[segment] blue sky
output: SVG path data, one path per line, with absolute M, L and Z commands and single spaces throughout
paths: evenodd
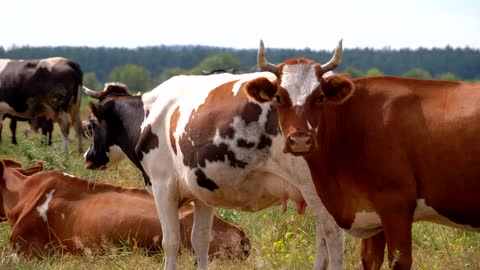
M 283 0 L 270 1 L 260 0 L 202 0 L 198 1 L 172 0 L 137 0 L 133 1 L 85 0 L 78 1 L 58 0 L 4 0 L 0 6 L 0 45 L 7 49 L 13 45 L 48 46 L 85 46 L 130 47 L 161 45 L 206 45 L 239 48 L 257 48 L 259 39 L 263 39 L 267 48 L 325 49 L 332 50 L 341 37 L 344 41 L 344 47 L 397 48 L 442 47 L 446 46 L 480 48 L 480 0 L 403 0 L 399 1 L 379 0 L 331 0 L 327 1 Z

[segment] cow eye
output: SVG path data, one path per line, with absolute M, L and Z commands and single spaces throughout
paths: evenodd
M 320 95 L 317 100 L 318 103 L 323 103 L 325 100 L 325 96 L 324 95 Z
M 280 104 L 281 103 L 281 99 L 279 95 L 277 95 L 275 96 L 276 102 Z

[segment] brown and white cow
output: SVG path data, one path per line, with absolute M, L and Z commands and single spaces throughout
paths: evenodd
M 27 257 L 40 257 L 58 249 L 73 254 L 83 254 L 89 250 L 95 252 L 110 246 L 124 246 L 130 244 L 152 251 L 160 249 L 162 234 L 153 198 L 145 189 L 124 187 L 108 184 L 89 181 L 56 171 L 42 171 L 43 164 L 40 162 L 27 169 L 22 169 L 20 164 L 13 160 L 3 159 L 0 163 L 0 216 L 6 217 L 12 228 L 10 241 L 14 248 Z M 208 234 L 211 248 L 208 254 L 215 257 L 225 257 L 242 260 L 248 256 L 250 249 L 250 242 L 241 228 L 229 223 L 215 214 L 212 233 Z M 186 205 L 179 210 L 182 246 L 192 250 L 190 239 L 193 224 L 193 205 Z
M 336 75 L 326 78 L 321 75 L 341 64 L 341 41 L 331 62 L 323 65 L 302 58 L 288 60 L 278 66 L 270 64 L 266 59 L 262 41 L 258 54 L 258 65 L 278 76 L 276 81 L 260 78 L 250 82 L 246 88 L 248 95 L 261 104 L 272 104 L 277 107 L 279 124 L 284 136 L 284 151 L 297 156 L 303 156 L 309 166 L 317 192 L 325 206 L 340 226 L 355 236 L 366 239 L 362 243 L 362 258 L 365 268 L 378 270 L 383 262 L 385 240 L 388 248 L 389 261 L 395 269 L 409 269 L 412 264 L 411 232 L 412 222 L 423 220 L 480 232 L 480 146 L 478 139 L 480 132 L 480 85 L 466 82 L 453 82 L 411 79 L 386 76 L 352 80 L 344 75 Z
M 314 264 L 314 269 L 343 269 L 343 233 L 322 205 L 315 191 L 306 162 L 302 159 L 283 153 L 281 144 L 282 138 L 278 128 L 276 110 L 271 105 L 259 105 L 248 100 L 243 89 L 250 80 L 265 76 L 272 80 L 276 79 L 272 74 L 264 72 L 238 75 L 228 74 L 216 74 L 205 76 L 176 76 L 165 82 L 152 91 L 140 96 L 131 95 L 119 85 L 108 85 L 103 92 L 86 92 L 100 99 L 99 103 L 89 105 L 96 119 L 88 128 L 93 137 L 91 145 L 85 154 L 86 168 L 101 169 L 111 165 L 119 159 L 118 150 L 119 146 L 125 154 L 141 171 L 147 188 L 151 189 L 156 201 L 163 231 L 170 232 L 164 234 L 163 243 L 166 255 L 166 269 L 175 269 L 179 243 L 178 206 L 191 201 L 195 201 L 195 222 L 192 237 L 192 243 L 198 257 L 198 268 L 207 269 L 208 236 L 214 207 L 231 208 L 248 211 L 257 211 L 280 204 L 285 210 L 287 198 L 296 202 L 298 212 L 303 213 L 307 204 L 316 218 L 316 242 L 317 254 Z
M 62 133 L 62 150 L 67 153 L 69 140 L 68 137 L 71 125 L 75 128 L 78 141 L 78 151 L 83 153 L 80 116 L 79 112 L 80 108 L 82 80 L 83 73 L 79 64 L 69 59 L 57 57 L 43 59 L 25 60 L 0 59 L 0 119 L 3 119 L 3 114 L 9 114 L 20 117 L 30 119 L 37 117 L 45 116 L 58 122 Z

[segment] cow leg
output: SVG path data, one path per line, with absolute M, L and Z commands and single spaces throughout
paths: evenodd
M 344 233 L 342 229 L 338 226 L 333 218 L 323 206 L 321 217 L 322 230 L 321 228 L 320 232 L 324 234 L 320 234 L 325 240 L 328 252 L 329 264 L 329 269 L 332 270 L 339 269 L 339 270 L 344 268 L 344 253 L 345 249 L 344 244 Z M 317 236 L 317 246 L 320 240 Z M 319 232 L 317 229 L 317 234 L 319 234 Z M 317 220 L 317 224 L 320 222 Z
M 17 144 L 16 136 L 17 120 L 12 118 L 10 122 L 10 127 L 12 139 L 12 144 Z
M 332 270 L 339 270 L 344 269 L 344 232 L 336 223 L 332 216 L 331 216 L 323 205 L 315 190 L 311 184 L 300 186 L 301 192 L 307 204 L 315 218 L 316 224 L 316 253 L 314 263 L 314 270 L 323 270 L 328 268 Z
M 208 254 L 211 231 L 213 220 L 214 208 L 208 206 L 200 201 L 195 201 L 194 216 L 194 223 L 192 231 L 191 240 L 192 246 L 196 253 L 197 257 L 197 265 L 198 269 L 208 269 Z
M 385 236 L 383 231 L 372 237 L 366 239 L 362 239 L 361 244 L 361 252 L 362 264 L 364 269 L 372 270 L 381 269 L 384 259 L 384 252 L 386 243 Z
M 156 184 L 152 185 L 152 190 L 155 201 L 158 214 L 160 220 L 163 237 L 162 242 L 162 246 L 164 250 L 166 263 L 165 264 L 165 270 L 175 270 L 178 256 L 178 252 L 180 245 L 180 225 L 178 213 L 178 201 L 176 195 L 176 189 L 171 187 L 171 179 L 167 180 L 168 179 L 153 179 Z
M 406 206 L 393 208 L 392 209 L 397 209 L 388 215 L 381 215 L 382 226 L 383 226 L 387 244 L 388 252 L 388 258 L 390 267 L 395 270 L 404 270 L 411 269 L 412 263 L 412 234 L 413 210 L 409 211 L 404 210 Z
M 68 153 L 69 135 L 70 125 L 70 121 L 68 118 L 69 116 L 65 113 L 59 113 L 57 120 L 58 124 L 59 124 L 62 135 L 62 150 L 64 153 Z
M 79 115 L 77 115 L 77 118 L 79 118 L 75 120 L 73 124 L 77 139 L 78 145 L 78 149 L 79 153 L 83 153 L 83 143 L 82 141 L 83 137 L 82 124 Z

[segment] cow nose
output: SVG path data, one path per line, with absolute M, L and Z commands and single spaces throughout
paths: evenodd
M 288 147 L 292 153 L 300 153 L 307 152 L 311 151 L 311 150 L 313 143 L 313 137 L 310 135 L 306 133 L 294 133 L 289 136 L 287 140 Z

